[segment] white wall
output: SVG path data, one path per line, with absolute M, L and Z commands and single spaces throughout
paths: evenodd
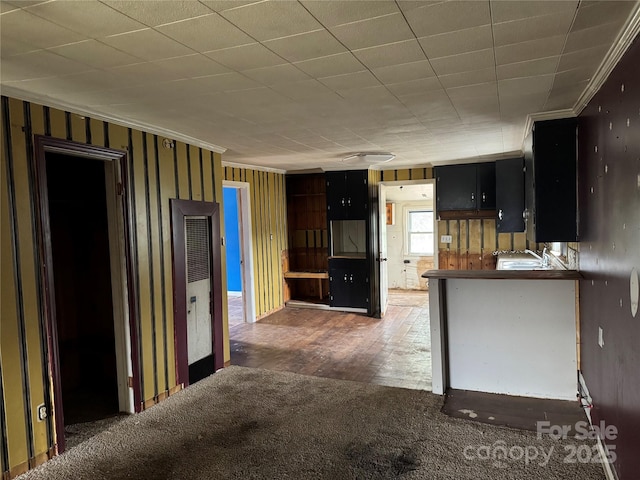
M 431 210 L 433 206 L 433 200 L 421 202 L 417 201 L 395 202 L 395 220 L 394 225 L 387 225 L 387 236 L 388 282 L 389 288 L 402 289 L 413 289 L 428 290 L 428 284 L 426 279 L 421 278 L 421 274 L 433 267 L 433 256 L 425 257 L 408 255 L 407 237 L 406 233 L 408 228 L 407 221 L 407 209 L 412 208 Z M 411 263 L 405 264 L 405 259 Z

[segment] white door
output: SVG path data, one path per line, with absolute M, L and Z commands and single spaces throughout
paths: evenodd
M 379 185 L 379 210 L 380 214 L 379 223 L 379 251 L 380 285 L 380 298 L 381 316 L 385 314 L 388 300 L 388 273 L 387 250 L 387 229 L 386 206 L 386 187 L 383 185 Z
M 186 305 L 187 309 L 187 353 L 191 376 L 194 364 L 211 356 L 211 368 L 201 368 L 213 374 L 213 329 L 211 311 L 211 264 L 209 238 L 210 238 L 208 217 L 185 216 L 186 263 L 187 291 Z

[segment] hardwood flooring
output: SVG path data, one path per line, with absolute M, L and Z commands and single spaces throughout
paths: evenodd
M 288 307 L 255 323 L 230 323 L 231 364 L 333 378 L 415 389 L 431 390 L 431 365 L 428 305 L 428 292 L 416 291 L 390 291 L 387 313 L 382 319 L 375 319 L 359 314 L 322 310 Z

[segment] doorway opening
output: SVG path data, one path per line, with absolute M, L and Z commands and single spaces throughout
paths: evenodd
M 250 185 L 246 182 L 223 181 L 223 200 L 225 231 L 227 291 L 229 327 L 244 323 L 252 323 L 256 321 L 254 285 L 253 280 L 253 251 L 251 234 Z
M 132 300 L 127 290 L 131 283 L 129 256 L 126 249 L 127 229 L 124 193 L 120 187 L 124 170 L 125 153 L 36 135 L 36 157 L 40 202 L 41 242 L 43 246 L 43 273 L 47 294 L 47 324 L 54 392 L 55 426 L 58 452 L 65 451 L 67 435 L 76 430 L 70 426 L 107 419 L 120 413 L 133 413 L 140 393 L 134 386 L 137 370 L 135 343 L 131 339 L 130 316 L 128 309 L 132 307 Z

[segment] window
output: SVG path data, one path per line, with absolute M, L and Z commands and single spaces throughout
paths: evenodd
M 434 220 L 434 213 L 430 210 L 408 210 L 408 255 L 423 255 L 430 256 L 434 254 L 434 234 L 433 230 Z

